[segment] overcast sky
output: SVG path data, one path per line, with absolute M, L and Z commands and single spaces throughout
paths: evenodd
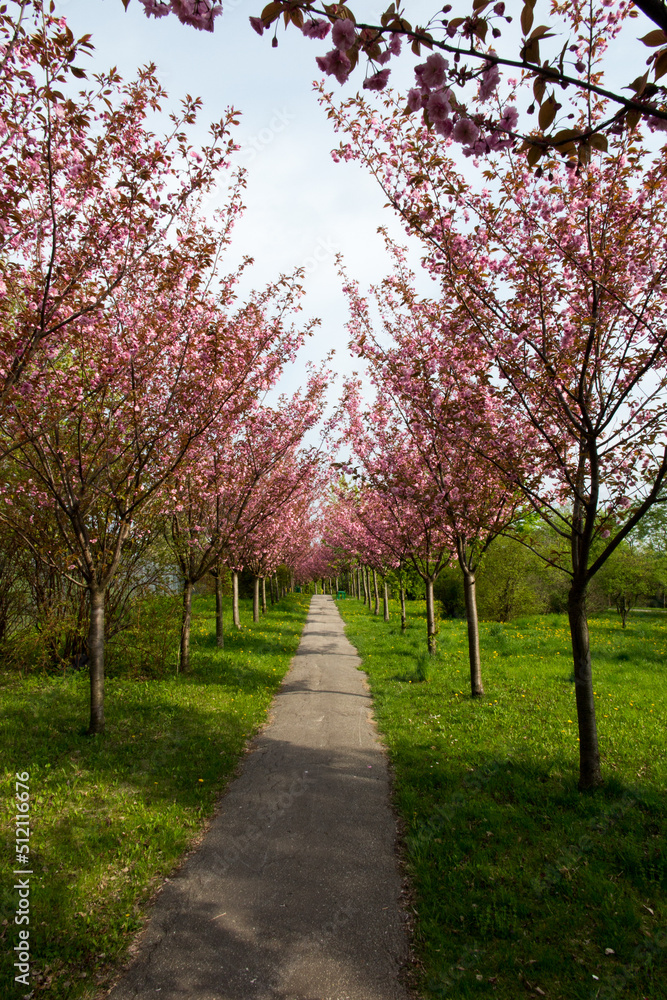
M 301 264 L 307 268 L 305 315 L 321 317 L 321 327 L 303 356 L 321 358 L 333 347 L 337 352 L 336 369 L 350 372 L 355 363 L 347 356 L 346 309 L 334 263 L 335 253 L 342 252 L 348 272 L 365 286 L 384 277 L 388 265 L 377 227 L 384 224 L 403 243 L 409 240 L 391 211 L 383 207 L 385 199 L 375 181 L 357 165 L 333 163 L 329 152 L 338 142 L 311 86 L 320 75 L 314 57 L 326 51 L 326 43 L 305 39 L 298 30 L 279 31 L 279 47 L 273 50 L 267 35 L 261 38 L 249 27 L 248 16 L 260 13 L 260 0 L 227 0 L 213 34 L 182 26 L 174 16 L 148 20 L 137 0 L 124 12 L 121 0 L 56 0 L 56 12 L 65 16 L 76 36 L 92 32 L 95 49 L 92 65 L 100 70 L 116 65 L 125 78 L 131 78 L 139 65 L 153 61 L 174 107 L 186 92 L 204 99 L 203 124 L 218 118 L 230 104 L 243 112 L 237 138 L 242 147 L 236 159 L 248 169 L 247 211 L 236 230 L 232 255 L 237 261 L 246 254 L 256 258 L 252 279 L 256 287 Z M 392 84 L 404 92 L 412 85 L 414 58 L 392 60 Z M 411 21 L 425 21 L 437 5 L 431 0 L 410 0 Z M 355 12 L 378 21 L 381 3 L 355 3 Z M 626 84 L 629 53 L 619 48 L 612 61 L 625 77 L 617 85 Z M 338 95 L 354 94 L 362 83 L 359 70 L 344 88 L 331 82 Z M 300 384 L 303 369 L 299 365 L 286 381 L 286 389 Z M 644 18 L 633 23 L 642 34 Z M 414 262 L 419 260 L 419 247 L 415 243 Z

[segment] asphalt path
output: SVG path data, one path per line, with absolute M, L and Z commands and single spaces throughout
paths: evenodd
M 355 650 L 344 636 L 342 620 L 331 597 L 313 597 L 300 646 L 272 707 L 269 723 L 254 741 L 237 778 L 230 785 L 203 843 L 159 894 L 133 963 L 110 993 L 111 1000 L 146 998 L 204 1000 L 409 1000 L 397 977 L 408 956 L 406 921 L 399 907 L 401 884 L 395 853 L 396 826 L 389 804 L 389 782 L 386 760 L 372 722 L 372 705 Z

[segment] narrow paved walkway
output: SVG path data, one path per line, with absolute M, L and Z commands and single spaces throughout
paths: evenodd
M 300 646 L 272 709 L 271 721 L 256 740 L 239 777 L 231 784 L 203 844 L 159 896 L 135 962 L 109 996 L 114 1000 L 145 998 L 204 1000 L 408 1000 L 397 979 L 398 968 L 407 959 L 407 931 L 397 903 L 401 885 L 394 853 L 395 825 L 388 803 L 389 782 L 385 760 L 370 718 L 371 706 L 354 649 L 344 636 L 342 620 L 331 597 L 313 597 Z

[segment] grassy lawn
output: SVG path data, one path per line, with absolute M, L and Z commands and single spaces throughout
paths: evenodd
M 665 735 L 667 716 L 667 615 L 632 615 L 625 631 L 616 616 L 601 616 L 591 621 L 599 732 L 606 786 L 594 794 L 578 793 L 578 748 L 573 679 L 566 617 L 533 617 L 506 624 L 482 623 L 481 636 L 485 698 L 470 699 L 465 622 L 442 621 L 438 656 L 432 666 L 425 661 L 424 602 L 411 603 L 408 632 L 402 636 L 396 606 L 389 624 L 373 616 L 359 601 L 339 602 L 350 639 L 358 648 L 373 691 L 378 721 L 395 770 L 395 804 L 406 825 L 406 862 L 414 891 L 417 988 L 427 998 L 444 998 L 545 996 L 554 1000 L 656 1000 L 667 997 L 667 759 Z
M 229 630 L 224 652 L 215 647 L 214 598 L 196 599 L 192 635 L 192 673 L 178 677 L 171 667 L 162 678 L 142 678 L 134 663 L 114 664 L 106 689 L 107 732 L 103 737 L 86 738 L 89 692 L 87 676 L 38 674 L 22 679 L 0 672 L 0 719 L 4 776 L 2 835 L 6 863 L 2 887 L 2 997 L 21 997 L 29 991 L 13 982 L 12 956 L 18 929 L 13 923 L 18 894 L 13 890 L 14 848 L 14 772 L 29 771 L 31 798 L 31 889 L 30 944 L 33 995 L 71 999 L 92 996 L 104 986 L 145 917 L 147 900 L 201 832 L 242 753 L 248 737 L 257 730 L 297 648 L 309 601 L 308 596 L 290 595 L 253 626 L 250 602 L 241 602 L 242 630 Z

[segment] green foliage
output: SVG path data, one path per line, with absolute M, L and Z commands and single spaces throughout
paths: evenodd
M 567 578 L 561 573 L 546 566 L 541 559 L 518 541 L 498 536 L 485 553 L 483 564 L 477 575 L 478 611 L 481 618 L 491 619 L 502 622 L 507 622 L 521 615 L 539 614 L 547 610 L 549 603 L 549 592 L 559 593 L 567 584 Z
M 598 585 L 611 603 L 615 606 L 625 628 L 628 613 L 637 605 L 651 600 L 661 588 L 661 582 L 658 561 L 651 550 L 639 549 L 628 544 L 622 544 L 603 566 L 598 575 Z
M 667 998 L 667 936 L 663 928 L 667 894 L 667 810 L 667 755 L 663 738 L 667 714 L 667 615 L 646 615 L 623 631 L 614 614 L 591 619 L 593 664 L 605 787 L 593 794 L 578 793 L 578 743 L 569 633 L 564 615 L 542 615 L 508 622 L 480 624 L 485 698 L 469 698 L 466 628 L 462 621 L 441 623 L 438 657 L 432 662 L 429 683 L 420 683 L 418 656 L 425 630 L 423 603 L 409 605 L 409 630 L 402 636 L 395 602 L 389 624 L 375 618 L 356 600 L 340 604 L 350 640 L 357 646 L 370 679 L 379 726 L 389 750 L 395 781 L 394 802 L 405 823 L 405 857 L 414 892 L 417 969 L 415 986 L 427 1000 L 494 996 L 501 1000 L 541 994 L 555 1000 Z
M 434 585 L 434 597 L 440 604 L 443 616 L 449 618 L 460 618 L 465 617 L 465 603 L 462 573 L 458 565 L 445 567 L 440 574 Z
M 153 594 L 133 603 L 127 612 L 126 626 L 108 644 L 105 652 L 106 672 L 107 676 L 146 678 L 160 677 L 170 672 L 175 673 L 178 660 L 178 645 L 180 634 L 182 614 L 182 599 L 177 595 Z M 201 634 L 203 628 L 208 628 L 207 619 L 202 620 L 202 611 L 193 615 L 193 632 Z
M 150 641 L 137 634 L 122 654 L 116 650 L 114 674 L 107 682 L 106 735 L 86 738 L 81 728 L 89 696 L 87 676 L 69 673 L 62 676 L 0 674 L 1 738 L 5 748 L 2 829 L 5 859 L 12 859 L 14 836 L 14 776 L 17 771 L 30 772 L 32 831 L 31 947 L 34 996 L 62 1000 L 91 997 L 107 986 L 131 939 L 145 920 L 148 899 L 203 829 L 235 767 L 250 735 L 257 730 L 298 645 L 309 602 L 290 594 L 253 626 L 251 605 L 241 604 L 241 630 L 227 632 L 225 651 L 216 649 L 214 598 L 196 598 L 192 645 L 192 673 L 149 679 L 137 660 L 160 642 L 156 634 L 165 624 L 155 603 L 136 628 L 151 630 Z M 6 921 L 0 971 L 3 984 L 13 980 L 14 912 L 17 898 L 7 878 L 0 889 L 1 918 Z

